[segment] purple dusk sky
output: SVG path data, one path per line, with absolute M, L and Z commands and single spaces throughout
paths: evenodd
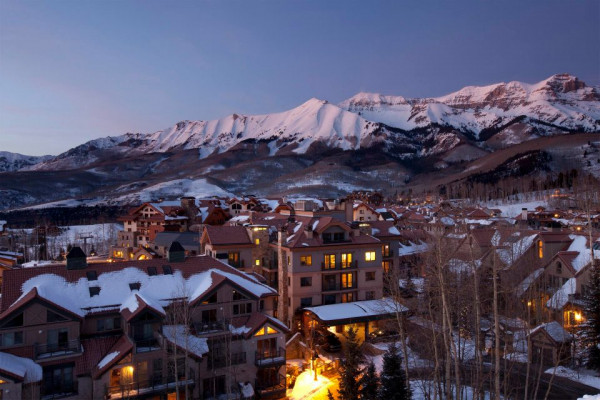
M 292 108 L 314 96 L 336 103 L 362 90 L 413 97 L 438 96 L 469 86 L 516 80 L 532 83 L 566 71 L 595 86 L 600 83 L 600 1 L 419 1 L 415 2 L 381 1 L 83 1 L 23 1 L 1 0 L 0 5 L 0 150 L 36 155 L 57 154 L 93 138 L 130 132 L 152 132 L 186 119 L 216 119 L 233 112 L 251 114 L 278 112 Z

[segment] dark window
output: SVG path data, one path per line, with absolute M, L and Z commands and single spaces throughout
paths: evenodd
M 323 298 L 323 304 L 335 304 L 336 302 L 336 297 L 333 293 L 332 295 L 324 295 Z
M 244 300 L 248 298 L 239 292 L 240 291 L 234 290 L 233 293 L 233 300 L 235 301 Z
M 47 322 L 54 322 L 65 321 L 68 319 L 60 315 L 49 310 L 47 310 Z
M 373 291 L 367 291 L 366 294 L 366 300 L 373 300 L 374 298 L 374 296 L 375 292 Z
M 148 272 L 148 274 L 149 276 L 153 276 L 157 275 L 157 271 L 156 267 L 155 267 L 152 266 L 147 268 Z
M 235 315 L 244 314 L 248 314 L 252 312 L 252 303 L 243 303 L 241 304 L 237 304 L 233 305 L 233 314 Z
M 42 395 L 45 396 L 55 394 L 65 394 L 74 392 L 73 371 L 73 364 L 65 365 L 44 367 L 43 376 Z
M 91 271 L 87 271 L 86 274 L 88 281 L 93 281 L 97 280 L 97 272 L 93 270 Z
M 261 311 L 264 310 L 264 300 L 260 300 L 259 303 L 259 307 Z
M 23 326 L 23 313 L 20 313 L 7 322 L 8 323 L 3 324 L 3 327 L 7 328 L 14 327 Z
M 165 275 L 169 275 L 173 273 L 170 265 L 163 265 L 162 267 L 164 276 Z
M 109 318 L 105 318 L 97 320 L 97 331 L 99 332 L 106 331 L 117 330 L 121 328 L 121 321 L 120 317 L 111 317 Z
M 217 303 L 217 294 L 216 292 L 213 294 L 207 299 L 202 302 L 202 304 L 212 304 Z
M 365 275 L 365 280 L 367 281 L 371 281 L 375 280 L 375 272 L 373 271 L 369 272 L 366 272 Z
M 100 287 L 89 287 L 90 298 L 96 295 L 99 295 L 100 291 Z
M 6 347 L 23 344 L 23 332 L 19 331 L 20 332 L 13 332 L 5 333 L 0 335 L 0 346 L 5 347 Z
M 301 277 L 300 279 L 300 283 L 301 287 L 313 286 L 312 285 L 312 278 L 310 277 Z
M 135 282 L 133 283 L 129 283 L 130 290 L 137 290 L 139 291 L 141 284 L 140 282 Z
M 312 297 L 308 297 L 304 298 L 301 298 L 301 307 L 307 307 L 312 306 Z

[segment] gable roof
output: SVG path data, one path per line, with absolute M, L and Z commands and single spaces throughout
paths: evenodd
M 278 295 L 275 290 L 257 280 L 256 278 L 208 256 L 187 257 L 184 261 L 172 265 L 170 273 L 160 268 L 169 262 L 163 259 L 137 260 L 118 263 L 94 263 L 93 268 L 97 273 L 97 279 L 89 282 L 85 272 L 92 270 L 92 266 L 82 270 L 66 270 L 65 265 L 55 265 L 6 271 L 2 284 L 3 295 L 0 299 L 2 311 L 12 310 L 36 295 L 80 317 L 92 312 L 107 308 L 119 308 L 131 294 L 130 283 L 140 283 L 139 293 L 146 301 L 165 302 L 177 296 L 178 289 L 185 287 L 190 296 L 190 302 L 203 294 L 211 287 L 214 276 L 220 276 L 233 282 L 258 298 Z M 99 294 L 91 296 L 88 289 L 92 285 L 100 288 Z M 151 276 L 148 272 L 150 267 L 155 267 L 157 274 Z
M 103 356 L 93 369 L 92 372 L 92 376 L 95 380 L 111 368 L 115 364 L 122 360 L 125 356 L 131 352 L 133 348 L 133 344 L 130 339 L 125 335 L 121 335 L 111 348 Z
M 213 245 L 220 245 L 251 244 L 251 242 L 245 227 L 241 226 L 216 226 L 206 225 L 202 237 L 202 241 L 208 240 Z

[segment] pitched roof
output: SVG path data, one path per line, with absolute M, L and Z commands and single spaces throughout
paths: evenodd
M 202 295 L 210 288 L 215 277 L 220 276 L 233 282 L 258 297 L 263 297 L 277 295 L 275 290 L 259 282 L 256 278 L 208 256 L 186 257 L 183 262 L 173 264 L 170 270 L 161 267 L 168 263 L 165 259 L 135 260 L 117 263 L 99 263 L 82 270 L 67 270 L 64 265 L 54 265 L 6 271 L 3 275 L 1 305 L 1 311 L 6 312 L 9 308 L 13 310 L 36 295 L 62 308 L 80 316 L 108 307 L 119 307 L 127 298 L 131 292 L 130 283 L 140 283 L 139 293 L 147 299 L 158 301 L 173 298 L 176 290 L 184 285 L 192 295 L 190 302 Z M 89 282 L 85 273 L 94 269 L 97 273 L 97 279 Z M 93 295 L 87 291 L 90 286 L 100 287 L 99 293 Z M 149 273 L 150 268 L 154 268 L 153 274 Z
M 133 348 L 133 344 L 130 339 L 126 335 L 122 335 L 109 349 L 92 369 L 92 376 L 95 380 L 126 356 Z
M 180 243 L 185 250 L 197 250 L 199 247 L 199 234 L 195 232 L 170 232 L 165 231 L 157 233 L 154 242 L 154 244 L 159 246 L 166 247 L 170 246 L 171 243 L 176 241 Z
M 222 245 L 245 244 L 251 244 L 251 242 L 245 227 L 239 226 L 214 226 L 206 225 L 204 231 L 209 241 L 213 245 Z
M 120 336 L 108 336 L 104 337 L 99 337 L 81 340 L 83 351 L 80 357 L 78 357 L 75 363 L 75 372 L 76 376 L 87 375 L 91 373 L 101 360 L 104 357 L 120 338 Z

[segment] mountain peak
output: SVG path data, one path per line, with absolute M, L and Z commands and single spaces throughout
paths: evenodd
M 557 92 L 566 93 L 582 89 L 587 87 L 587 85 L 576 77 L 568 73 L 562 73 L 553 75 L 544 81 L 543 82 Z
M 403 96 L 384 95 L 379 93 L 365 92 L 360 92 L 342 102 L 338 105 L 343 108 L 349 108 L 353 106 L 380 105 L 391 105 L 407 104 L 407 100 Z

